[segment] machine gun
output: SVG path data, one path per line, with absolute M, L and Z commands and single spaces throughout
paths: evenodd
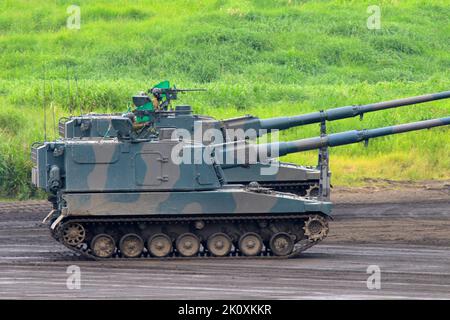
M 170 104 L 172 100 L 176 100 L 178 96 L 176 95 L 179 93 L 191 92 L 198 91 L 206 91 L 206 89 L 177 89 L 174 84 L 174 88 L 163 88 L 155 87 L 149 90 L 149 91 L 158 102 L 158 105 L 161 110 L 167 110 L 167 109 Z
M 133 102 L 136 108 L 133 112 L 134 116 L 136 116 L 135 123 L 140 123 L 147 122 L 151 120 L 155 110 L 163 111 L 167 111 L 170 105 L 172 100 L 178 99 L 178 93 L 192 92 L 197 91 L 206 91 L 206 89 L 178 89 L 175 85 L 171 89 L 169 81 L 166 80 L 157 84 L 152 88 L 148 90 L 148 94 L 142 92 L 138 95 L 133 96 Z

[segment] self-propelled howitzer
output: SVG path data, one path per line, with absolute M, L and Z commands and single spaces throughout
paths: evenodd
M 35 165 L 33 169 L 33 184 L 56 196 L 55 208 L 45 219 L 54 238 L 69 248 L 85 256 L 95 258 L 141 258 L 226 256 L 231 257 L 245 256 L 264 257 L 273 256 L 292 257 L 323 240 L 327 235 L 332 203 L 318 198 L 306 198 L 286 193 L 281 193 L 254 185 L 246 187 L 227 183 L 222 167 L 218 163 L 222 149 L 226 152 L 238 151 L 235 145 L 220 146 L 173 140 L 169 138 L 140 139 L 126 134 L 132 125 L 131 120 L 118 117 L 112 119 L 112 124 L 119 134 L 117 138 L 107 138 L 100 140 L 65 139 L 33 146 L 32 155 Z M 260 161 L 279 155 L 353 143 L 377 137 L 450 124 L 449 118 L 444 118 L 369 130 L 347 132 L 289 142 L 238 146 L 248 153 L 252 150 L 258 151 Z M 203 154 L 202 161 L 197 163 L 185 155 Z M 223 165 L 233 166 L 232 162 Z
M 145 116 L 149 119 L 138 132 L 143 137 L 150 135 L 158 136 L 162 130 L 168 128 L 183 129 L 191 133 L 191 139 L 198 139 L 200 143 L 207 144 L 211 141 L 203 135 L 209 128 L 221 132 L 223 141 L 231 141 L 257 137 L 268 131 L 275 129 L 281 130 L 316 123 L 321 123 L 358 116 L 371 112 L 448 98 L 450 97 L 450 91 L 437 93 L 364 105 L 348 106 L 289 117 L 281 117 L 262 119 L 249 115 L 220 121 L 211 117 L 193 114 L 191 106 L 178 106 L 171 110 L 165 108 L 139 112 L 147 112 L 139 116 Z M 290 192 L 300 195 L 314 195 L 318 193 L 320 170 L 316 167 L 306 167 L 295 164 L 280 162 L 276 173 L 269 170 L 270 164 L 254 163 L 255 164 L 229 167 L 223 167 L 228 182 L 247 185 L 252 182 L 257 182 L 262 186 L 278 191 Z M 85 115 L 78 117 L 73 117 L 61 124 L 60 129 L 62 136 L 68 138 L 83 138 L 81 139 L 112 137 L 117 136 L 117 132 L 111 125 L 111 115 Z M 137 107 L 145 103 L 150 103 L 151 98 L 144 94 L 133 97 Z M 193 133 L 197 127 L 201 134 Z M 265 174 L 261 176 L 261 170 L 265 170 Z

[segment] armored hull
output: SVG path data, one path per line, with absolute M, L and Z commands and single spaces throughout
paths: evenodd
M 222 185 L 220 181 L 220 168 L 210 165 L 175 164 L 171 159 L 172 150 L 180 142 L 168 140 L 133 142 L 111 138 L 100 141 L 84 140 L 63 140 L 38 146 L 33 149 L 33 157 L 36 162 L 33 178 L 35 184 L 49 190 L 54 186 L 62 187 L 56 197 L 55 208 L 45 221 L 50 224 L 53 237 L 71 249 L 89 257 L 103 258 L 120 257 L 146 258 L 210 256 L 292 256 L 321 241 L 327 236 L 331 206 L 329 202 L 303 198 L 289 193 L 280 193 L 260 186 L 251 188 L 238 185 Z M 198 148 L 204 151 L 204 146 L 185 145 L 187 149 Z

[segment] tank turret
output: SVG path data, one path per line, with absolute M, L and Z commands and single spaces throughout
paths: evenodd
M 241 117 L 222 120 L 217 120 L 211 117 L 193 114 L 191 106 L 176 106 L 175 109 L 167 110 L 167 106 L 163 109 L 141 110 L 135 111 L 140 118 L 149 115 L 153 119 L 152 123 L 148 124 L 148 128 L 168 128 L 184 129 L 190 131 L 194 130 L 195 122 L 201 121 L 207 124 L 205 128 L 254 130 L 257 135 L 247 135 L 247 138 L 254 138 L 263 134 L 260 130 L 283 130 L 295 127 L 327 121 L 332 121 L 359 116 L 361 117 L 366 113 L 423 103 L 433 101 L 450 98 L 450 91 L 441 92 L 363 105 L 356 105 L 334 108 L 316 112 L 287 117 L 279 117 L 263 119 L 249 115 Z M 60 125 L 60 131 L 63 137 L 70 138 L 76 138 L 103 137 L 106 133 L 110 136 L 115 136 L 115 131 L 107 132 L 110 124 L 110 117 L 119 115 L 90 114 L 92 115 L 75 116 L 64 120 L 66 124 L 65 130 L 63 121 Z M 88 120 L 95 121 L 93 126 Z M 67 123 L 70 123 L 69 130 L 67 128 Z M 176 90 L 190 90 L 188 89 L 173 89 Z M 77 127 L 81 127 L 81 129 L 74 129 Z M 92 131 L 87 131 L 92 127 Z
M 297 126 L 336 120 L 358 116 L 362 116 L 366 113 L 431 101 L 450 98 L 450 91 L 358 106 L 347 106 L 306 114 L 289 117 L 282 117 L 262 119 L 249 115 L 243 117 L 223 120 L 217 120 L 211 117 L 193 114 L 191 106 L 178 106 L 168 109 L 170 101 L 177 98 L 176 92 L 184 92 L 190 89 L 171 89 L 169 82 L 162 82 L 149 91 L 149 96 L 144 93 L 134 97 L 136 108 L 133 113 L 126 114 L 122 117 L 134 120 L 134 125 L 129 127 L 130 132 L 125 135 L 136 135 L 142 138 L 157 137 L 166 128 L 183 129 L 190 133 L 190 139 L 194 139 L 203 144 L 209 144 L 211 141 L 205 133 L 209 129 L 215 129 L 224 141 L 242 140 L 246 138 L 254 138 L 274 129 L 282 130 Z M 279 163 L 277 172 L 270 174 L 270 170 L 266 170 L 267 174 L 261 175 L 261 170 L 267 169 L 268 165 L 260 163 L 244 166 L 224 167 L 224 173 L 228 181 L 247 185 L 252 182 L 257 182 L 261 185 L 277 191 L 286 191 L 301 195 L 315 195 L 319 189 L 319 177 L 320 173 L 316 166 L 305 166 L 289 163 Z M 106 137 L 117 137 L 117 132 L 111 124 L 111 119 L 121 115 L 85 115 L 66 119 L 60 123 L 60 130 L 62 137 L 69 138 L 92 139 L 102 139 Z M 198 134 L 194 132 L 197 128 Z
M 431 128 L 450 124 L 450 117 L 428 120 L 373 129 L 355 130 L 286 142 L 275 142 L 264 144 L 256 144 L 243 141 L 214 145 L 204 145 L 193 141 L 189 142 L 171 139 L 171 134 L 164 135 L 165 138 L 141 139 L 129 134 L 132 123 L 129 119 L 118 117 L 110 119 L 113 127 L 118 133 L 118 138 L 106 138 L 100 141 L 72 139 L 47 142 L 33 147 L 33 158 L 36 164 L 33 183 L 37 186 L 55 194 L 60 190 L 67 192 L 86 192 L 151 191 L 155 190 L 178 191 L 184 190 L 193 191 L 218 189 L 224 184 L 232 184 L 223 177 L 222 169 L 242 164 L 247 165 L 257 162 L 265 162 L 277 157 L 299 152 L 356 143 L 378 137 Z

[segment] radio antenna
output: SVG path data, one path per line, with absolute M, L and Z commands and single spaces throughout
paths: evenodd
M 83 113 L 82 110 L 82 106 L 79 102 L 78 91 L 78 77 L 77 66 L 75 66 L 75 75 L 74 73 L 75 81 L 75 100 L 76 106 L 79 106 L 80 113 L 80 117 Z
M 53 82 L 53 78 L 51 81 L 51 100 L 50 105 L 52 112 L 53 128 L 54 138 L 55 140 L 57 136 L 56 133 L 56 128 L 55 113 L 54 96 L 54 91 Z
M 69 109 L 71 116 L 72 114 L 72 107 L 71 102 L 70 85 L 69 68 L 67 64 L 66 63 L 66 67 L 67 83 L 67 102 Z
M 44 64 L 43 71 L 43 108 L 44 126 L 44 141 L 47 141 L 46 122 L 46 67 Z

